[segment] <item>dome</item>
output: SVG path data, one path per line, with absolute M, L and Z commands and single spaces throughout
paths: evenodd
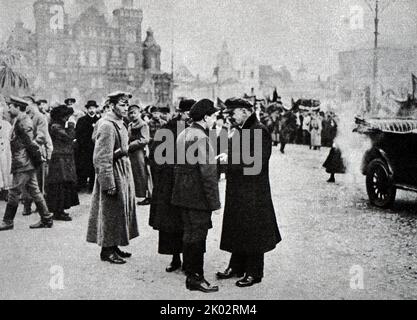
M 108 13 L 108 9 L 106 5 L 104 0 L 68 0 L 66 1 L 65 2 L 65 10 L 68 15 L 70 23 L 75 21 L 79 16 L 89 8 L 92 7 L 96 8 L 100 14 L 105 15 L 107 18 Z

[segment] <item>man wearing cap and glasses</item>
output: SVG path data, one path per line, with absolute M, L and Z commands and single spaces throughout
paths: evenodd
M 14 219 L 17 211 L 22 191 L 25 187 L 35 204 L 42 219 L 36 224 L 29 227 L 32 229 L 51 228 L 53 224 L 52 216 L 49 212 L 44 198 L 39 188 L 36 173 L 35 166 L 30 156 L 28 151 L 33 143 L 33 124 L 30 118 L 26 113 L 26 109 L 28 105 L 26 101 L 17 97 L 10 97 L 7 103 L 9 108 L 9 113 L 13 120 L 13 126 L 11 139 L 12 163 L 12 170 L 13 178 L 12 187 L 9 191 L 8 201 L 2 223 L 0 225 L 0 231 L 10 230 L 14 228 Z
M 233 154 L 236 150 L 235 146 L 228 149 L 228 155 L 221 155 L 220 158 L 227 163 L 227 182 L 222 234 L 220 249 L 232 253 L 229 265 L 226 271 L 217 273 L 217 279 L 243 278 L 236 282 L 237 287 L 249 287 L 262 281 L 264 265 L 264 254 L 274 249 L 281 240 L 272 200 L 269 179 L 269 160 L 271 155 L 272 143 L 271 136 L 266 127 L 260 123 L 249 102 L 242 99 L 230 99 L 226 101 L 227 110 L 223 113 L 228 113 L 236 125 L 235 133 L 236 137 L 231 138 L 232 144 L 237 136 L 240 153 L 250 150 L 251 155 L 261 156 L 261 170 L 259 174 L 249 175 L 245 169 L 251 166 L 242 162 L 242 153 L 238 163 L 234 163 Z M 262 138 L 261 152 L 257 155 L 254 136 L 260 133 Z
M 177 139 L 177 150 L 178 158 L 174 170 L 174 182 L 172 196 L 172 204 L 180 208 L 184 227 L 183 242 L 183 255 L 185 271 L 187 275 L 186 288 L 192 291 L 199 291 L 207 293 L 218 291 L 218 287 L 210 285 L 204 278 L 204 254 L 206 250 L 206 241 L 208 230 L 212 228 L 211 216 L 213 211 L 220 209 L 219 190 L 217 176 L 217 167 L 215 157 L 215 151 L 212 146 L 208 135 L 216 120 L 216 114 L 219 110 L 215 108 L 212 101 L 203 98 L 192 107 L 189 115 L 193 122 L 191 126 L 183 131 Z M 185 156 L 184 165 L 180 163 L 181 153 Z
M 91 205 L 87 236 L 87 242 L 95 243 L 102 247 L 101 254 L 101 260 L 115 264 L 126 264 L 125 258 L 131 257 L 130 253 L 121 251 L 118 246 L 129 246 L 129 241 L 139 236 L 136 215 L 135 190 L 130 160 L 128 154 L 128 132 L 123 119 L 127 117 L 131 95 L 123 92 L 116 92 L 109 95 L 109 105 L 111 109 L 98 123 L 95 138 L 95 147 L 93 156 L 96 178 Z

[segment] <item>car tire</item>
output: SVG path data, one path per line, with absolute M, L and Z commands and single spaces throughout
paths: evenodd
M 381 208 L 387 208 L 391 207 L 395 200 L 396 194 L 396 188 L 393 181 L 392 176 L 389 170 L 387 164 L 383 160 L 379 159 L 375 159 L 369 163 L 367 170 L 366 181 L 367 194 L 372 205 Z

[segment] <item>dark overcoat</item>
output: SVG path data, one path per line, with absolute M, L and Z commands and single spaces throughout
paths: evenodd
M 141 198 L 147 197 L 148 185 L 148 178 L 149 178 L 146 166 L 146 155 L 150 139 L 149 136 L 149 128 L 145 121 L 141 120 L 136 123 L 130 123 L 128 128 L 129 136 L 129 156 L 131 163 L 133 176 L 135 185 L 135 189 L 136 197 Z
M 136 214 L 135 192 L 133 178 L 130 161 L 128 155 L 128 133 L 123 121 L 117 118 L 113 113 L 109 113 L 99 122 L 96 134 L 95 133 L 96 144 L 93 156 L 96 178 L 91 204 L 87 235 L 87 242 L 96 243 L 102 247 L 123 246 L 127 246 L 130 240 L 139 236 Z M 107 191 L 114 188 L 118 191 L 116 196 L 108 196 Z
M 153 180 L 154 186 L 150 211 L 149 225 L 156 230 L 168 233 L 179 233 L 183 232 L 183 226 L 181 216 L 181 210 L 171 204 L 172 193 L 174 180 L 174 164 L 154 164 Z M 177 136 L 181 131 L 178 131 L 177 128 L 185 127 L 185 122 L 182 123 L 182 126 L 176 126 L 180 120 L 176 119 L 173 119 L 163 126 L 163 129 L 167 129 L 172 132 L 175 140 L 173 146 L 176 151 L 175 144 Z M 155 142 L 154 148 L 156 148 L 157 144 L 162 142 Z
M 66 182 L 71 182 L 75 183 L 77 179 L 74 157 L 73 142 L 75 134 L 74 127 L 70 124 L 68 128 L 65 128 L 64 124 L 56 123 L 51 123 L 50 133 L 53 143 L 54 149 L 51 160 L 49 164 L 49 172 L 46 180 L 47 184 L 54 184 Z
M 92 138 L 95 126 L 100 117 L 97 116 L 91 117 L 87 115 L 78 120 L 76 127 L 76 132 L 75 136 L 76 142 L 76 156 L 77 174 L 81 177 L 87 177 L 91 176 L 94 172 L 93 160 L 94 144 Z
M 254 113 L 245 123 L 242 128 L 236 129 L 235 134 L 242 133 L 242 130 L 249 130 L 251 139 L 249 140 L 251 153 L 254 151 L 254 136 L 255 129 L 262 133 L 262 166 L 260 174 L 256 175 L 245 175 L 244 168 L 251 165 L 235 164 L 230 163 L 234 148 L 229 145 L 229 162 L 226 175 L 227 179 L 225 204 L 221 242 L 220 248 L 225 251 L 236 253 L 256 254 L 268 252 L 274 249 L 281 240 L 280 233 L 278 227 L 271 195 L 269 176 L 269 160 L 271 155 L 272 143 L 271 136 L 266 127 L 259 122 Z M 239 143 L 242 151 L 242 134 L 240 134 Z

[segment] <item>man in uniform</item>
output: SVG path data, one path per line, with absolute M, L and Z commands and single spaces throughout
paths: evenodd
M 26 101 L 17 97 L 10 97 L 7 103 L 9 108 L 9 113 L 13 121 L 13 125 L 11 141 L 12 163 L 12 170 L 13 178 L 12 187 L 9 191 L 8 201 L 2 223 L 0 225 L 0 231 L 10 230 L 14 228 L 14 219 L 17 211 L 22 190 L 26 189 L 30 196 L 34 201 L 41 219 L 37 224 L 30 226 L 31 229 L 51 228 L 53 224 L 52 216 L 49 212 L 44 197 L 40 191 L 37 179 L 36 169 L 32 160 L 29 155 L 28 149 L 32 147 L 34 142 L 33 128 L 33 124 L 30 118 L 26 113 L 26 109 L 28 105 Z
M 23 98 L 28 104 L 26 112 L 32 120 L 33 126 L 33 133 L 34 141 L 39 147 L 42 153 L 42 157 L 44 161 L 38 169 L 37 167 L 37 175 L 38 183 L 41 193 L 45 195 L 45 182 L 47 170 L 47 162 L 51 159 L 53 147 L 52 140 L 50 134 L 49 135 L 48 121 L 46 118 L 39 110 L 37 103 L 34 98 L 30 96 L 27 96 Z M 23 196 L 24 210 L 23 215 L 27 216 L 32 214 L 31 210 L 32 200 L 27 190 L 23 190 Z
M 264 261 L 264 253 L 272 251 L 281 240 L 271 196 L 269 177 L 269 160 L 271 155 L 272 143 L 271 136 L 266 127 L 259 122 L 250 103 L 241 99 L 230 99 L 226 101 L 227 112 L 237 126 L 231 141 L 237 138 L 241 152 L 249 149 L 251 154 L 262 158 L 262 165 L 260 173 L 256 175 L 251 175 L 244 169 L 252 166 L 242 163 L 232 163 L 235 147 L 229 148 L 228 155 L 222 155 L 221 159 L 228 162 L 226 194 L 222 234 L 220 248 L 232 254 L 229 266 L 226 271 L 217 273 L 217 279 L 228 279 L 236 277 L 244 277 L 235 284 L 239 287 L 248 287 L 261 282 L 263 277 Z M 262 137 L 261 152 L 257 155 L 254 136 L 259 133 Z M 248 134 L 242 134 L 246 130 Z
M 76 163 L 78 182 L 78 190 L 81 191 L 88 186 L 90 192 L 93 190 L 95 177 L 95 173 L 93 163 L 94 141 L 93 143 L 92 137 L 94 130 L 96 124 L 100 118 L 97 115 L 98 106 L 96 101 L 88 101 L 85 107 L 87 114 L 79 119 L 76 125 L 75 137 L 76 139 Z
M 109 95 L 109 105 L 112 111 L 106 114 L 99 122 L 94 136 L 96 143 L 93 156 L 93 161 L 96 174 L 96 179 L 93 193 L 88 226 L 87 241 L 98 244 L 101 248 L 101 260 L 115 264 L 123 264 L 127 262 L 123 259 L 131 257 L 130 253 L 121 251 L 118 246 L 129 246 L 129 241 L 139 236 L 136 215 L 135 190 L 131 165 L 128 154 L 128 147 L 129 143 L 128 132 L 123 119 L 128 115 L 129 99 L 133 96 L 123 92 L 116 92 Z
M 205 99 L 196 103 L 192 108 L 189 115 L 193 122 L 191 126 L 183 131 L 177 139 L 177 150 L 178 162 L 174 169 L 174 183 L 172 195 L 172 204 L 181 208 L 182 220 L 184 225 L 183 246 L 183 254 L 185 270 L 187 275 L 186 288 L 193 291 L 199 291 L 207 293 L 218 291 L 218 287 L 210 285 L 204 278 L 204 254 L 206 250 L 206 241 L 208 230 L 212 227 L 211 212 L 220 209 L 219 193 L 215 152 L 208 136 L 208 132 L 215 122 L 217 110 L 212 101 Z M 180 163 L 182 155 L 186 156 L 184 164 Z

